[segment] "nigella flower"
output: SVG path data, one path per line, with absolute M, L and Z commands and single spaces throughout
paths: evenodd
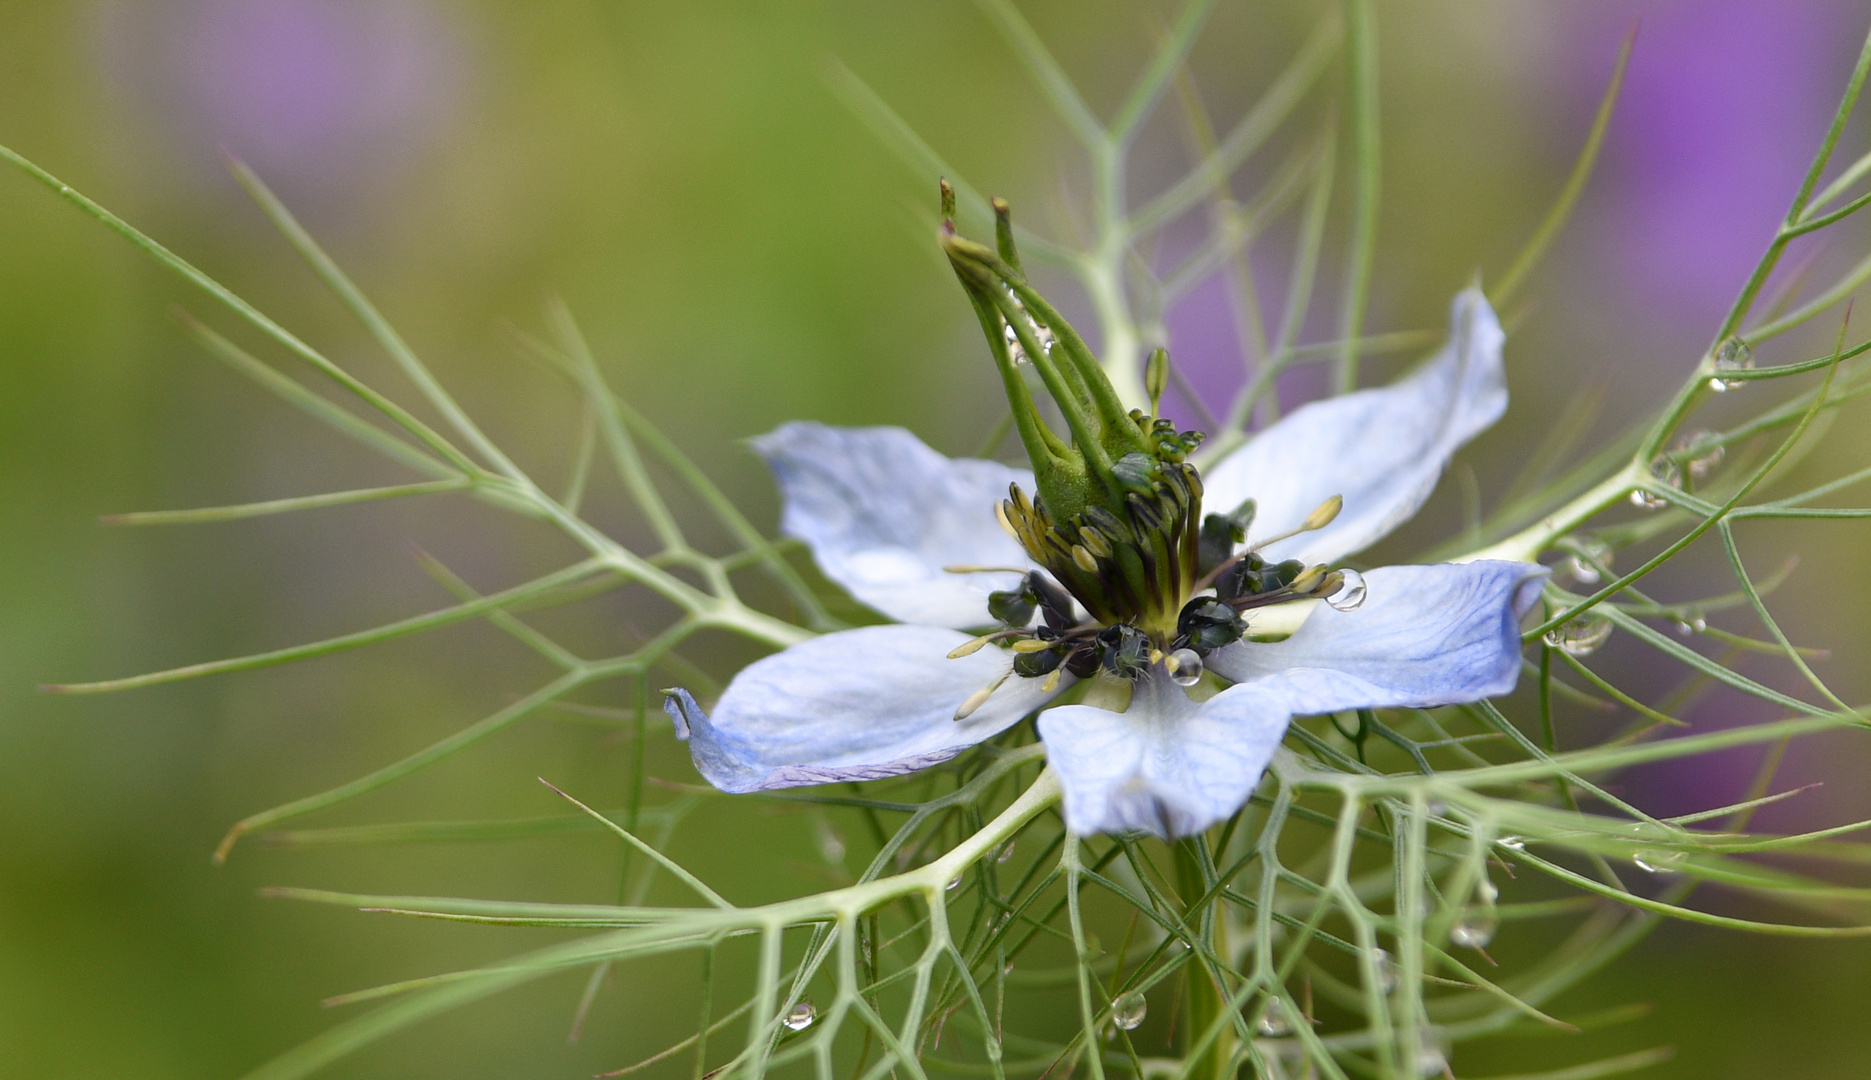
M 1032 715 L 1062 786 L 1065 818 L 1076 833 L 1142 830 L 1162 836 L 1189 835 L 1233 814 L 1253 792 L 1294 715 L 1468 702 L 1510 691 L 1519 671 L 1519 621 L 1537 598 L 1545 570 L 1530 564 L 1494 561 L 1380 568 L 1362 576 L 1330 565 L 1378 540 L 1422 505 L 1454 451 L 1501 416 L 1506 404 L 1499 322 L 1478 289 L 1457 296 L 1448 344 L 1398 383 L 1307 404 L 1200 471 L 1186 459 L 1203 438 L 1136 410 L 1126 411 L 1084 343 L 1025 281 L 1009 243 L 997 254 L 944 231 L 944 244 L 983 323 L 1034 470 L 940 456 L 903 429 L 788 424 L 755 442 L 783 489 L 782 531 L 807 543 L 824 574 L 895 623 L 825 634 L 752 664 L 735 677 L 709 716 L 685 690 L 670 690 L 665 705 L 703 777 L 732 793 L 897 775 L 944 761 Z M 1069 424 L 1069 441 L 1043 424 L 1017 366 L 1032 363 Z M 1152 390 L 1160 397 L 1166 356 L 1152 358 Z

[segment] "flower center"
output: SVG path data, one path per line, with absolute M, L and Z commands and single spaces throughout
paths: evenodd
M 1121 514 L 1093 504 L 1066 520 L 1055 519 L 1041 497 L 1030 497 L 1015 484 L 996 509 L 1001 522 L 1045 572 L 1031 571 L 1018 589 L 990 594 L 989 614 L 1005 627 L 955 650 L 959 656 L 993 640 L 1012 647 L 1016 675 L 1047 678 L 1049 690 L 1065 671 L 1083 679 L 1099 672 L 1133 680 L 1159 663 L 1179 685 L 1192 685 L 1203 676 L 1205 655 L 1241 640 L 1248 627 L 1247 611 L 1316 596 L 1346 610 L 1362 602 L 1365 587 L 1356 572 L 1288 560 L 1270 564 L 1251 549 L 1237 552 L 1254 514 L 1252 501 L 1228 515 L 1201 513 L 1202 484 L 1197 469 L 1186 462 L 1137 454 L 1118 461 L 1116 470 L 1127 488 Z M 1261 545 L 1327 524 L 1338 512 L 1336 497 L 1313 513 L 1297 531 L 1261 540 Z M 1200 432 L 1167 433 L 1188 447 L 1201 442 Z M 1163 438 L 1167 422 L 1157 421 L 1155 435 Z M 1030 627 L 1036 610 L 1042 621 Z

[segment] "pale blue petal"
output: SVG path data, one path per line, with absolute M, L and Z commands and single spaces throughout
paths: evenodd
M 957 708 L 973 694 L 1009 673 L 1012 654 L 992 645 L 953 661 L 946 654 L 970 639 L 961 633 L 932 626 L 871 626 L 817 637 L 751 664 L 736 676 L 709 716 L 684 689 L 666 691 L 665 707 L 703 776 L 723 791 L 741 792 L 898 775 L 944 761 L 1011 726 L 1073 683 L 1066 674 L 1052 695 L 1041 692 L 1042 679 L 1010 676 L 986 703 L 963 721 L 953 720 Z
M 986 608 L 988 593 L 1016 587 L 1020 578 L 1010 573 L 951 574 L 944 567 L 962 565 L 1026 567 L 1030 562 L 1020 545 L 1000 527 L 993 509 L 1014 482 L 1031 491 L 1033 474 L 992 461 L 945 458 L 900 427 L 838 428 L 796 421 L 751 441 L 775 472 L 784 499 L 781 532 L 806 542 L 823 573 L 865 604 L 900 622 L 960 628 L 991 624 Z
M 1548 570 L 1533 564 L 1481 560 L 1473 563 L 1383 567 L 1364 575 L 1369 593 L 1362 607 L 1344 613 L 1321 603 L 1291 637 L 1276 643 L 1241 642 L 1209 655 L 1207 667 L 1247 689 L 1283 699 L 1294 714 L 1308 715 L 1364 707 L 1421 707 L 1474 701 L 1512 691 L 1521 666 L 1520 620 L 1537 601 Z
M 1159 671 L 1138 681 L 1128 710 L 1121 714 L 1083 705 L 1060 706 L 1041 713 L 1038 724 L 1051 766 L 1061 779 L 1066 825 L 1077 834 L 1141 831 L 1168 838 L 1189 835 L 1231 816 L 1248 800 L 1285 732 L 1290 713 L 1282 699 L 1235 686 L 1199 705 Z
M 1330 563 L 1370 545 L 1412 516 L 1428 497 L 1454 451 L 1499 419 L 1508 400 L 1501 354 L 1505 333 L 1479 289 L 1468 289 L 1454 300 L 1450 341 L 1426 364 L 1392 385 L 1317 401 L 1299 408 L 1202 473 L 1208 512 L 1228 512 L 1249 497 L 1258 503 L 1254 531 L 1263 537 L 1293 529 L 1330 496 L 1341 495 L 1345 501 L 1337 519 L 1325 528 L 1270 546 L 1264 553 L 1274 558 Z

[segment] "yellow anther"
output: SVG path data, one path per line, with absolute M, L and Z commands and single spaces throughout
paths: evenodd
M 1342 495 L 1334 495 L 1324 502 L 1305 519 L 1300 531 L 1311 531 L 1320 529 L 1331 523 L 1338 515 L 1343 505 Z
M 1007 676 L 1003 675 L 992 683 L 970 695 L 957 710 L 954 717 L 955 721 L 962 721 L 972 714 L 988 701 Z
M 1098 566 L 1096 558 L 1084 545 L 1073 545 L 1070 550 L 1073 561 L 1079 568 L 1089 573 L 1096 573 Z
M 995 503 L 994 511 L 997 519 L 1002 528 L 1011 536 L 1018 538 L 1019 534 L 1008 514 L 1006 502 Z
M 1343 502 L 1342 496 L 1334 495 L 1321 504 L 1306 518 L 1298 528 L 1258 540 L 1250 547 L 1248 551 L 1258 551 L 1278 542 L 1303 533 L 1323 528 L 1334 520 L 1342 508 Z
M 1089 526 L 1084 526 L 1079 529 L 1081 543 L 1095 555 L 1102 558 L 1109 558 L 1113 550 L 1111 545 L 1101 532 Z
M 1013 641 L 1012 650 L 1016 653 L 1034 653 L 1047 650 L 1052 647 L 1052 643 L 1035 638 L 1026 638 Z
M 1294 593 L 1309 593 L 1326 577 L 1326 568 L 1322 563 L 1305 569 L 1288 587 Z
M 990 634 L 975 638 L 956 648 L 947 654 L 948 659 L 958 659 L 970 655 L 983 647 L 997 635 Z
M 1061 679 L 1061 675 L 1065 668 L 1061 667 L 1053 670 L 1047 677 L 1042 684 L 1041 689 L 1043 693 L 1051 693 L 1055 691 Z

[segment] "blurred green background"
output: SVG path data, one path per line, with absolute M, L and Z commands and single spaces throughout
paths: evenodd
M 414 397 L 271 232 L 221 167 L 222 145 L 264 175 L 498 439 L 543 477 L 569 468 L 576 403 L 512 347 L 508 325 L 536 329 L 548 293 L 565 297 L 614 383 L 768 526 L 776 511 L 768 480 L 740 440 L 793 418 L 908 425 L 943 452 L 971 453 L 1001 413 L 971 318 L 929 237 L 934 178 L 908 170 L 838 101 L 825 76 L 841 63 L 871 85 L 966 177 L 1056 236 L 1069 229 L 1083 168 L 1000 37 L 966 0 L 884 5 L 851 2 L 431 4 L 255 0 L 0 3 L 0 139 L 141 227 L 403 401 Z M 46 697 L 35 684 L 112 676 L 305 641 L 441 605 L 447 597 L 417 569 L 412 543 L 488 590 L 563 560 L 564 541 L 470 504 L 402 502 L 188 530 L 109 530 L 98 514 L 249 501 L 406 479 L 240 380 L 184 339 L 166 309 L 207 303 L 48 192 L 7 171 L 0 190 L 0 1076 L 232 1077 L 333 1022 L 322 996 L 503 956 L 518 939 L 254 899 L 261 884 L 607 902 L 615 889 L 616 851 L 598 838 L 302 854 L 248 844 L 220 869 L 207 856 L 233 820 L 400 757 L 537 686 L 544 667 L 481 624 L 304 664 L 110 697 Z M 1641 25 L 1628 90 L 1593 189 L 1527 296 L 1534 301 L 1510 347 L 1511 418 L 1468 456 L 1484 492 L 1497 490 L 1567 401 L 1596 387 L 1604 432 L 1644 413 L 1690 369 L 1794 189 L 1866 30 L 1862 2 L 1493 3 L 1404 1 L 1382 4 L 1383 196 L 1372 327 L 1437 326 L 1449 296 L 1477 273 L 1499 275 L 1545 211 L 1576 152 L 1625 30 Z M 1679 1049 L 1666 1077 L 1867 1076 L 1871 948 L 1666 928 L 1558 1011 L 1652 1001 L 1650 1020 L 1600 1035 L 1462 1047 L 1458 1075 L 1508 1074 L 1660 1043 Z M 581 980 L 558 978 L 425 1025 L 330 1071 L 331 1076 L 585 1076 L 660 1048 L 689 1021 L 659 981 L 691 973 L 674 963 L 621 970 L 576 1046 L 564 1039 Z M 556 814 L 541 775 L 602 806 L 621 801 L 631 746 L 603 728 L 538 719 L 419 778 L 308 824 Z M 1825 672 L 1849 701 L 1867 697 L 1864 531 L 1850 526 L 1762 534 L 1754 561 L 1805 560 L 1779 601 L 1793 638 L 1835 649 Z M 815 828 L 795 814 L 716 801 L 678 835 L 675 854 L 736 900 L 823 885 Z M 1021 8 L 1107 115 L 1175 6 L 1130 0 L 1045 0 Z M 1326 7 L 1226 1 L 1191 61 L 1204 97 L 1223 123 L 1240 115 Z M 1871 817 L 1864 747 L 1842 738 L 1796 750 L 1782 783 L 1827 782 L 1769 827 Z M 1220 396 L 1231 380 L 1225 300 L 1210 288 L 1171 313 L 1172 346 L 1196 385 Z M 1733 798 L 1753 765 L 1695 762 L 1629 779 L 1626 792 L 1675 811 Z M 596 655 L 654 630 L 657 613 L 629 597 L 553 623 Z M 1173 123 L 1148 132 L 1132 181 L 1145 192 L 1185 167 Z M 1825 453 L 1838 472 L 1871 458 L 1862 422 L 1836 425 Z M 656 776 L 693 781 L 684 751 L 654 722 L 648 753 Z M 1446 490 L 1395 549 L 1449 535 L 1456 503 Z M 1864 255 L 1862 224 L 1815 254 L 1818 279 Z M 644 537 L 607 488 L 595 516 L 622 537 Z M 695 655 L 723 675 L 751 654 L 720 641 Z M 1330 111 L 1337 73 L 1301 113 L 1301 136 Z M 1686 591 L 1717 564 L 1703 553 L 1668 580 Z M 1638 685 L 1668 686 L 1633 655 L 1614 672 Z M 1274 234 L 1255 254 L 1275 272 L 1288 242 Z

